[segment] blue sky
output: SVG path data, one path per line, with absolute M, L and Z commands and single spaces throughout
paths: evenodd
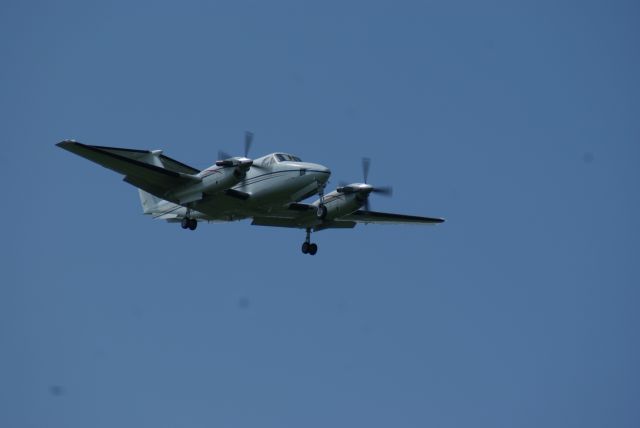
M 0 299 L 0 427 L 330 426 L 635 427 L 640 419 L 639 263 L 640 63 L 637 3 L 629 1 L 444 2 L 28 2 L 4 1 L 0 7 L 2 177 L 4 196 Z M 89 144 L 155 149 L 200 169 L 213 163 L 219 149 L 239 154 L 246 129 L 256 132 L 252 156 L 283 150 L 332 168 L 332 184 L 361 179 L 360 157 L 372 157 L 371 183 L 394 186 L 394 198 L 373 198 L 376 210 L 445 217 L 445 224 L 430 228 L 369 226 L 314 234 L 320 249 L 315 258 L 300 254 L 303 231 L 251 227 L 248 223 L 203 225 L 194 233 L 142 216 L 136 192 L 115 174 L 53 146 L 70 137 Z

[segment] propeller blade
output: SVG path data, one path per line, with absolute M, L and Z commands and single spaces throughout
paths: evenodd
M 218 160 L 225 160 L 231 158 L 232 156 L 225 152 L 221 150 L 219 150 L 218 153 Z
M 372 190 L 373 193 L 377 193 L 382 195 L 385 196 L 392 196 L 393 192 L 393 188 L 390 186 L 384 186 L 382 187 L 374 187 Z
M 370 211 L 370 203 L 368 197 L 367 197 L 364 202 L 364 207 L 366 211 Z
M 249 152 L 251 147 L 254 135 L 252 132 L 248 131 L 245 132 L 244 151 L 244 157 L 248 157 Z
M 370 166 L 371 161 L 370 158 L 364 157 L 362 159 L 362 163 L 363 173 L 364 183 L 367 185 Z

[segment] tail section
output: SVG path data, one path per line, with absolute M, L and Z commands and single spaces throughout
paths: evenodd
M 151 194 L 140 189 L 138 189 L 141 203 L 143 210 L 144 214 L 151 214 L 159 211 L 159 206 L 162 200 L 156 197 Z

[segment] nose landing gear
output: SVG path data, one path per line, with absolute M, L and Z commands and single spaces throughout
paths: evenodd
M 308 228 L 306 230 L 306 237 L 305 241 L 302 245 L 301 251 L 304 254 L 316 255 L 318 248 L 317 244 L 313 243 L 310 242 L 310 238 L 311 230 L 312 229 Z

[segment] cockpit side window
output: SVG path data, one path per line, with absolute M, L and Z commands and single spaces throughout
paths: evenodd
M 301 162 L 301 159 L 295 156 L 294 156 L 287 154 L 280 153 L 274 155 L 279 162 L 289 161 L 300 162 Z

